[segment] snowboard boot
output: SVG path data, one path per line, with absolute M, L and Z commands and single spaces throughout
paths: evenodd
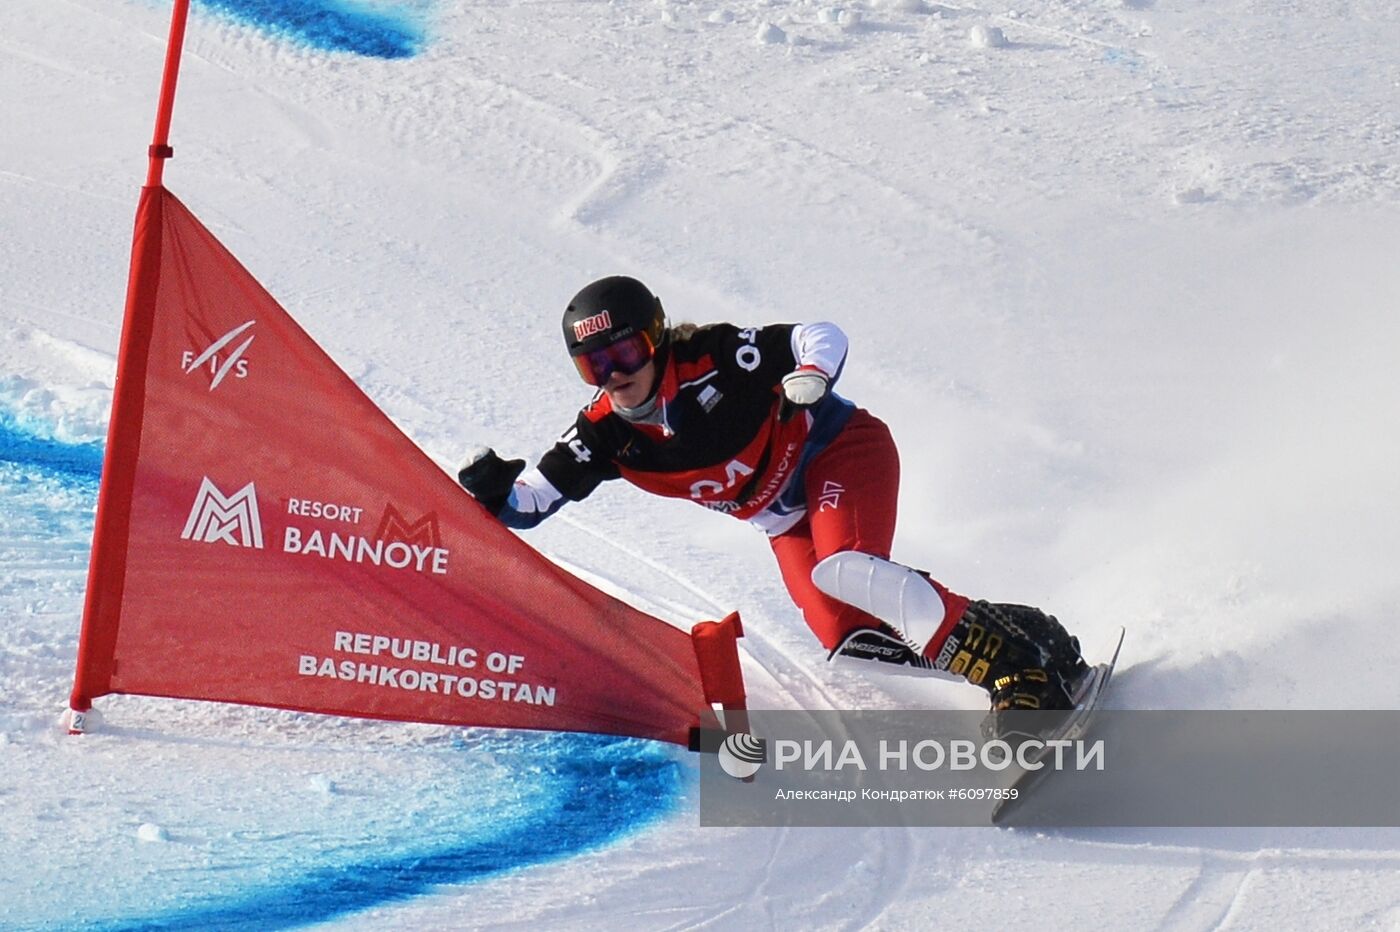
M 984 738 L 1004 740 L 1013 747 L 1030 738 L 1054 729 L 1060 715 L 1022 716 L 1002 714 L 1009 712 L 1067 712 L 1074 709 L 1079 687 L 1090 668 L 1081 657 L 1077 638 L 1071 637 L 1055 618 L 1033 607 L 977 601 L 971 603 L 940 649 L 935 665 L 960 674 L 988 691 L 992 710 L 983 726 Z
M 949 679 L 963 679 L 943 671 L 936 670 L 932 659 L 914 650 L 898 631 L 887 625 L 876 627 L 864 627 L 851 630 L 828 655 L 828 662 L 843 667 L 869 669 L 872 662 L 879 671 L 886 674 L 941 677 Z
M 934 666 L 964 676 L 969 682 L 983 687 L 990 694 L 993 710 L 1013 709 L 1052 710 L 1072 708 L 1074 687 L 1089 669 L 1080 654 L 1078 639 L 1070 636 L 1055 618 L 1033 607 L 977 601 L 971 602 L 938 651 Z
M 1074 708 L 1075 690 L 1089 669 L 1080 656 L 1079 645 L 1055 618 L 1028 606 L 969 601 L 940 586 L 924 573 L 869 554 L 849 551 L 828 556 L 812 570 L 812 581 L 824 594 L 856 607 L 884 622 L 886 627 L 858 629 L 833 651 L 830 659 L 877 660 L 885 669 L 950 675 L 983 687 L 991 696 L 993 711 L 1017 709 L 1054 711 Z

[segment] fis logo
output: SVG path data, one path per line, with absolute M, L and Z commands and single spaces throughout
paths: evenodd
M 213 341 L 207 348 L 197 354 L 192 350 L 185 350 L 182 355 L 182 369 L 187 375 L 205 367 L 212 377 L 209 389 L 212 393 L 231 372 L 238 379 L 246 378 L 248 374 L 248 361 L 242 357 L 254 339 L 254 335 L 249 335 L 230 351 L 224 355 L 223 350 L 254 326 L 255 320 L 250 320 Z
M 611 328 L 612 324 L 609 310 L 604 310 L 598 314 L 588 317 L 572 324 L 576 341 L 582 341 L 589 337 L 606 331 Z
M 251 482 L 230 496 L 225 496 L 208 477 L 204 477 L 194 504 L 181 535 L 181 539 L 258 549 L 263 549 L 263 534 L 254 484 Z

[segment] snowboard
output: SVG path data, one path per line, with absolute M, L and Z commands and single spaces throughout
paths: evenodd
M 1115 668 L 1125 635 L 1125 629 L 1120 627 L 1115 647 L 1109 660 L 1093 667 L 1080 679 L 1075 691 L 1075 709 L 1053 732 L 1043 736 L 1043 740 L 1077 740 L 1087 733 Z M 1035 786 L 1054 771 L 1048 766 L 1033 770 L 1019 769 L 1019 773 L 1006 789 L 1017 789 L 1016 798 L 1003 798 L 993 808 L 991 818 L 994 825 L 1002 824 L 1026 802 Z

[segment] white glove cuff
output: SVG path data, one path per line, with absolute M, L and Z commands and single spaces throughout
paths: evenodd
M 788 400 L 796 405 L 803 406 L 813 405 L 820 401 L 827 391 L 829 379 L 825 373 L 815 367 L 802 367 L 782 377 L 783 391 Z

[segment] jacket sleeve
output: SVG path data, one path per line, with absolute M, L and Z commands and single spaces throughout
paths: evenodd
M 797 367 L 814 366 L 828 376 L 831 383 L 835 383 L 844 366 L 849 344 L 848 338 L 838 326 L 828 321 L 794 325 L 791 335 L 792 351 Z
M 505 503 L 497 515 L 498 519 L 509 528 L 526 529 L 533 528 L 562 507 L 566 500 L 556 487 L 536 468 L 523 473 L 515 482 Z
M 608 446 L 594 425 L 583 412 L 578 419 L 542 457 L 536 467 L 521 474 L 515 482 L 505 505 L 498 516 L 506 526 L 517 529 L 533 528 L 560 509 L 567 501 L 579 501 L 588 496 L 603 481 L 619 477 L 620 473 L 608 452 Z

